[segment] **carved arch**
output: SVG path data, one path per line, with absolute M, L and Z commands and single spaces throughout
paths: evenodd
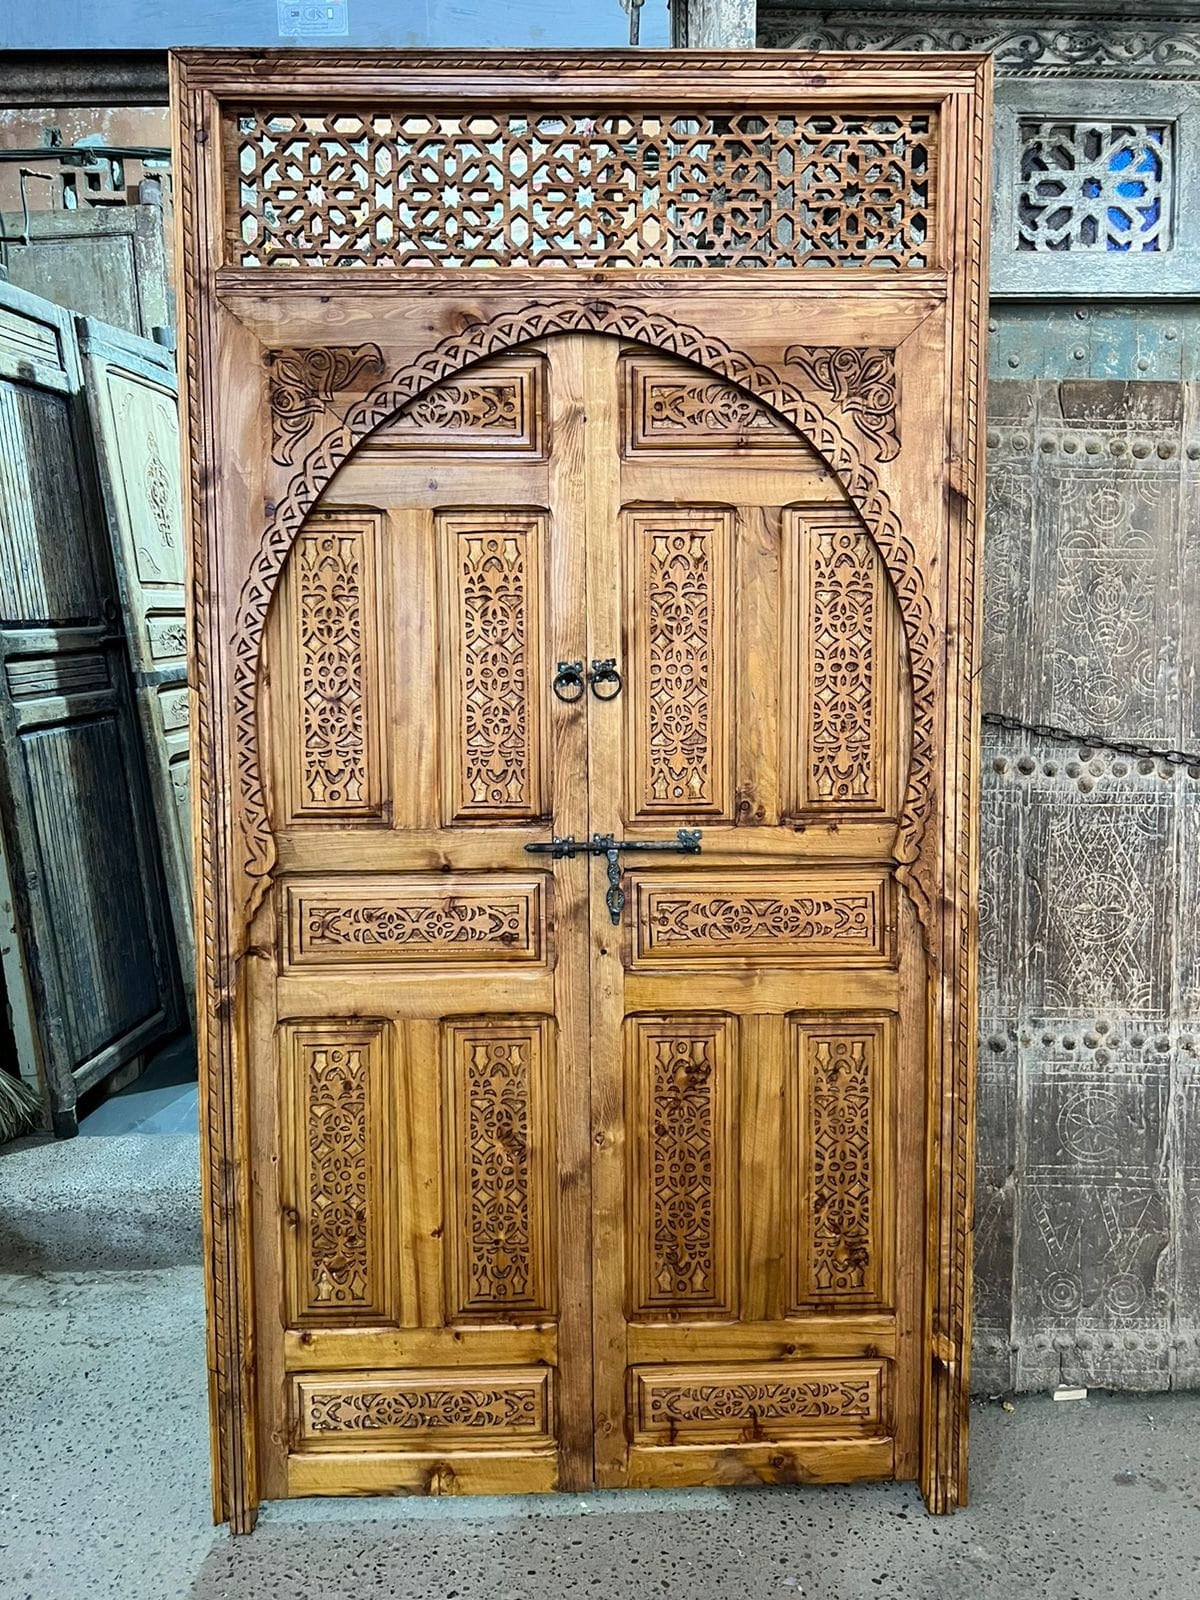
M 340 423 L 325 432 L 306 455 L 264 531 L 241 596 L 236 626 L 232 703 L 236 772 L 246 832 L 245 872 L 256 884 L 250 909 L 261 900 L 275 859 L 261 768 L 256 712 L 262 645 L 271 602 L 290 549 L 306 517 L 334 475 L 358 445 L 399 410 L 443 379 L 493 356 L 554 334 L 585 332 L 621 337 L 685 360 L 732 383 L 774 411 L 802 433 L 841 482 L 880 551 L 897 596 L 908 646 L 911 681 L 912 748 L 905 799 L 897 833 L 896 854 L 901 878 L 910 888 L 923 926 L 934 899 L 931 873 L 921 851 L 932 800 L 935 764 L 935 700 L 938 670 L 935 622 L 919 563 L 871 461 L 824 410 L 778 372 L 658 310 L 590 300 L 549 306 L 535 305 L 472 324 L 382 380 L 349 407 Z

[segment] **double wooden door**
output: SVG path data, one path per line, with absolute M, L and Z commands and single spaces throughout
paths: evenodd
M 475 1491 L 912 1476 L 917 1452 L 922 1192 L 897 1169 L 921 1170 L 923 1054 L 915 926 L 899 912 L 891 855 L 909 742 L 902 625 L 881 558 L 833 472 L 783 419 L 708 371 L 611 337 L 569 333 L 479 365 L 403 410 L 358 449 L 305 522 L 285 567 L 268 646 L 263 706 L 278 828 L 280 963 L 272 997 L 259 994 L 261 1173 L 279 1149 L 278 1196 L 263 1192 L 262 1237 L 278 1239 L 279 1268 L 261 1279 L 274 1380 L 263 1387 L 273 1493 L 419 1489 Z

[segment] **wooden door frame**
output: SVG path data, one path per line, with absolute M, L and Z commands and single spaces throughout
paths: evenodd
M 987 57 L 565 52 L 544 56 L 506 54 L 183 51 L 172 57 L 185 477 L 188 485 L 190 642 L 195 688 L 192 758 L 198 927 L 198 1005 L 214 1516 L 239 1532 L 252 1528 L 258 1503 L 246 990 L 271 953 L 255 941 L 254 915 L 269 887 L 273 861 L 255 730 L 260 647 L 273 591 L 296 533 L 325 484 L 362 438 L 403 405 L 457 369 L 559 331 L 610 333 L 695 362 L 751 393 L 803 431 L 842 480 L 885 558 L 904 618 L 913 684 L 913 760 L 895 858 L 922 925 L 929 976 L 926 1296 L 920 1485 L 932 1510 L 946 1511 L 965 1500 L 973 1180 L 977 708 L 973 685 L 977 629 L 974 582 L 981 517 L 982 328 L 985 309 L 990 62 Z M 937 120 L 936 233 L 932 266 L 827 268 L 371 267 L 245 266 L 227 261 L 227 189 L 237 180 L 232 118 L 259 103 L 301 109 L 429 101 L 536 105 L 796 106 L 929 110 Z M 820 318 L 868 293 L 911 331 L 927 324 L 944 343 L 943 470 L 913 496 L 933 514 L 902 526 L 895 471 L 804 345 L 773 364 L 759 357 L 771 316 Z M 694 315 L 673 316 L 684 286 Z

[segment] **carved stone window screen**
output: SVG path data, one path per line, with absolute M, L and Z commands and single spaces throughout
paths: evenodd
M 1200 282 L 1200 87 L 1192 84 L 1092 81 L 1000 81 L 997 85 L 991 291 L 993 297 L 1193 297 Z
M 918 269 L 935 265 L 937 113 L 918 108 L 856 109 L 816 104 L 791 111 L 687 106 L 665 109 L 372 106 L 319 110 L 293 106 L 241 110 L 225 125 L 229 264 L 245 268 L 326 267 L 438 268 L 528 266 Z

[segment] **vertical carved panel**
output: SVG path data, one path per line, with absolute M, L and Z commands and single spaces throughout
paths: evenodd
M 391 1207 L 384 1144 L 389 1132 L 386 1025 L 331 1021 L 289 1026 L 283 1030 L 285 1170 L 281 1176 L 291 1321 L 390 1320 L 394 1312 L 389 1247 Z
M 286 688 L 291 704 L 285 748 L 291 817 L 371 817 L 381 815 L 383 797 L 380 746 L 379 628 L 377 571 L 380 519 L 368 513 L 325 513 L 311 517 L 295 541 L 288 570 L 291 668 Z
M 792 1023 L 788 1088 L 788 1131 L 793 1144 L 794 1214 L 789 1234 L 797 1246 L 792 1265 L 791 1310 L 809 1307 L 885 1303 L 890 1299 L 891 1245 L 886 1220 L 896 1212 L 891 1192 L 889 1032 L 884 1020 Z
M 449 1162 L 446 1190 L 452 1212 L 447 1239 L 448 1301 L 452 1315 L 471 1317 L 492 1314 L 504 1319 L 553 1311 L 552 1233 L 553 1155 L 550 1026 L 548 1019 L 484 1020 L 447 1024 L 445 1035 L 446 1104 L 452 1122 L 445 1139 Z
M 631 1309 L 633 1314 L 659 1315 L 668 1310 L 702 1313 L 705 1319 L 734 1315 L 735 1280 L 733 1266 L 734 1170 L 731 1147 L 735 1023 L 731 1017 L 668 1017 L 631 1018 L 629 1042 L 630 1104 L 633 1109 L 631 1156 Z
M 785 619 L 793 650 L 784 698 L 792 744 L 785 801 L 790 812 L 826 808 L 887 809 L 896 803 L 895 753 L 900 737 L 896 675 L 899 637 L 883 566 L 869 537 L 851 513 L 815 510 L 785 512 Z
M 731 622 L 731 514 L 723 510 L 666 509 L 629 512 L 632 581 L 629 608 L 634 634 L 633 677 L 630 696 L 632 775 L 631 815 L 643 817 L 728 814 L 730 789 Z
M 543 514 L 505 511 L 475 511 L 438 514 L 438 540 L 442 564 L 444 759 L 447 822 L 535 819 L 541 816 L 546 802 L 542 737 L 542 696 L 547 682 L 541 593 L 547 522 Z

